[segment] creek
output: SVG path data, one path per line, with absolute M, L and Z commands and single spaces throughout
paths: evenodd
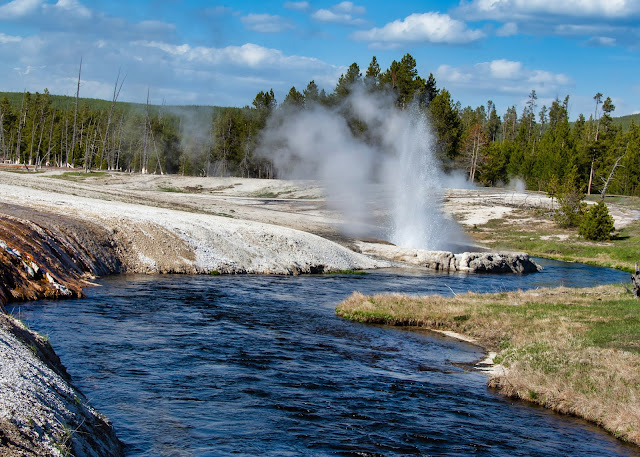
M 414 270 L 380 270 L 365 275 L 259 276 L 125 276 L 102 278 L 84 300 L 46 301 L 19 304 L 9 311 L 27 321 L 31 328 L 49 336 L 73 380 L 94 406 L 113 422 L 118 436 L 127 445 L 127 456 L 225 456 L 229 455 L 296 456 L 362 456 L 437 455 L 546 456 L 569 455 L 591 456 L 638 455 L 638 447 L 623 444 L 591 424 L 502 396 L 486 386 L 487 377 L 469 367 L 484 356 L 481 348 L 428 332 L 358 324 L 335 317 L 335 306 L 355 290 L 365 293 L 449 294 L 467 291 L 490 292 L 560 285 L 581 286 L 628 281 L 628 274 L 612 270 L 537 259 L 546 268 L 541 273 L 529 275 L 489 275 L 443 274 Z

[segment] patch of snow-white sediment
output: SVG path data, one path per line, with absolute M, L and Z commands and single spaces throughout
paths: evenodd
M 128 253 L 138 260 L 141 272 L 154 272 L 167 243 L 172 243 L 165 238 L 153 235 L 159 228 L 179 238 L 195 253 L 195 260 L 181 259 L 181 264 L 174 268 L 174 272 L 192 272 L 261 273 L 284 274 L 328 270 L 369 269 L 389 266 L 388 262 L 374 260 L 369 257 L 352 251 L 327 239 L 305 232 L 285 227 L 245 220 L 113 201 L 108 201 L 68 195 L 64 196 L 65 205 L 60 207 L 60 196 L 51 193 L 9 185 L 0 185 L 0 199 L 9 199 L 15 204 L 40 208 L 46 211 L 81 218 L 100 225 L 127 238 L 128 233 L 139 232 L 144 239 L 144 243 L 134 241 L 121 248 L 137 251 Z

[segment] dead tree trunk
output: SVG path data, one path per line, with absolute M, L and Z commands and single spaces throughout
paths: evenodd
M 3 123 L 5 113 L 0 109 L 0 149 L 2 152 L 2 157 L 3 163 L 6 162 L 6 153 L 5 144 L 4 125 L 4 121 Z
M 26 90 L 23 94 L 20 112 L 18 120 L 17 138 L 16 149 L 16 164 L 19 164 L 21 159 L 21 145 L 22 137 L 23 115 L 25 119 L 24 121 L 26 124 L 26 113 L 24 113 L 24 103 Z
M 100 155 L 99 168 L 102 168 L 103 157 L 107 146 L 107 142 L 114 111 L 115 106 L 126 77 L 121 82 L 120 81 L 120 71 L 119 71 L 115 82 L 113 96 L 108 115 L 107 120 L 104 136 L 102 140 L 102 145 Z M 118 86 L 119 82 L 121 86 Z
M 639 267 L 637 262 L 635 265 L 635 274 L 631 276 L 632 285 L 633 289 L 633 293 L 636 298 L 640 298 L 640 272 Z
M 625 156 L 620 156 L 616 161 L 606 181 L 605 181 L 603 177 L 604 185 L 604 186 L 601 192 L 601 200 L 604 201 L 606 193 L 607 190 L 615 173 L 617 167 L 618 167 L 620 160 Z
M 74 120 L 72 138 L 71 144 L 67 151 L 67 158 L 66 156 L 67 167 L 71 167 L 70 162 L 70 157 L 73 161 L 73 151 L 75 147 L 77 120 L 78 108 L 79 92 L 81 81 L 81 77 L 82 59 L 81 57 L 78 77 L 76 97 L 75 99 Z

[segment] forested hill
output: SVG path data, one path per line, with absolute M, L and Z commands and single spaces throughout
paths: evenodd
M 356 141 L 375 142 L 378 134 L 363 123 L 344 103 L 353 93 L 364 94 L 375 102 L 371 106 L 417 110 L 429 118 L 435 138 L 434 149 L 445 170 L 463 171 L 471 182 L 483 185 L 501 185 L 519 178 L 529 189 L 555 192 L 562 184 L 591 193 L 640 194 L 640 115 L 614 118 L 615 106 L 611 97 L 596 93 L 592 111 L 569 121 L 569 97 L 557 98 L 548 106 L 541 106 L 533 89 L 521 113 L 514 104 L 500 114 L 491 100 L 479 107 L 463 106 L 445 87 L 439 87 L 433 75 L 419 76 L 415 59 L 407 54 L 383 70 L 374 55 L 365 72 L 356 63 L 352 63 L 329 94 L 310 81 L 302 91 L 293 86 L 282 101 L 277 101 L 272 89 L 260 91 L 251 104 L 242 108 L 191 106 L 179 107 L 124 103 L 82 98 L 77 105 L 74 97 L 50 95 L 44 88 L 42 93 L 0 93 L 0 161 L 17 164 L 66 166 L 148 173 L 176 173 L 207 176 L 273 177 L 277 175 L 270 160 L 258 154 L 262 134 L 270 118 L 281 113 L 297 113 L 318 108 L 327 109 L 334 118 L 342 119 Z
M 212 115 L 217 110 L 224 109 L 224 107 L 205 105 L 171 105 L 169 106 L 150 104 L 149 107 L 150 112 L 155 115 L 162 109 L 175 109 L 194 112 L 195 113 L 205 115 Z M 71 96 L 50 94 L 51 104 L 55 109 L 66 110 L 75 105 L 75 97 Z M 106 100 L 93 98 L 79 97 L 79 104 L 86 104 L 92 110 L 108 110 L 113 102 Z M 628 130 L 632 121 L 640 125 L 640 113 L 629 115 L 616 117 L 612 117 L 614 124 L 620 127 L 624 131 Z M 13 107 L 19 109 L 23 100 L 24 92 L 4 92 L 0 91 L 0 100 L 6 97 Z M 145 104 L 129 102 L 117 101 L 116 106 L 120 109 L 129 111 L 134 110 L 143 111 L 147 108 Z
M 215 110 L 221 108 L 216 106 L 198 105 L 173 105 L 169 106 L 149 104 L 149 112 L 154 115 L 163 109 L 167 110 L 172 109 L 182 110 L 204 115 L 212 115 Z M 75 106 L 76 100 L 74 96 L 59 95 L 49 94 L 52 107 L 59 110 L 66 110 Z M 81 97 L 77 100 L 79 104 L 84 104 L 91 110 L 109 110 L 112 102 L 107 100 L 93 98 Z M 0 92 L 0 100 L 6 97 L 14 109 L 20 109 L 25 94 L 22 92 Z M 129 111 L 133 110 L 144 111 L 148 108 L 145 104 L 119 101 L 116 101 L 116 107 L 120 110 Z
M 617 117 L 613 117 L 613 123 L 621 127 L 623 131 L 627 131 L 630 128 L 632 121 L 637 125 L 640 125 L 640 113 L 629 115 Z

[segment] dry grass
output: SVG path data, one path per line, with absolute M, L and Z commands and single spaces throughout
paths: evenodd
M 618 286 L 603 286 L 589 289 L 574 289 L 564 288 L 492 294 L 469 293 L 451 298 L 438 296 L 410 297 L 399 295 L 380 295 L 371 297 L 356 293 L 338 306 L 337 315 L 361 322 L 396 325 L 409 325 L 442 330 L 451 330 L 473 338 L 480 344 L 499 353 L 495 360 L 507 368 L 504 373 L 491 379 L 489 384 L 510 396 L 534 402 L 559 412 L 579 416 L 600 425 L 617 437 L 640 445 L 640 348 L 636 343 L 640 337 L 640 303 Z

